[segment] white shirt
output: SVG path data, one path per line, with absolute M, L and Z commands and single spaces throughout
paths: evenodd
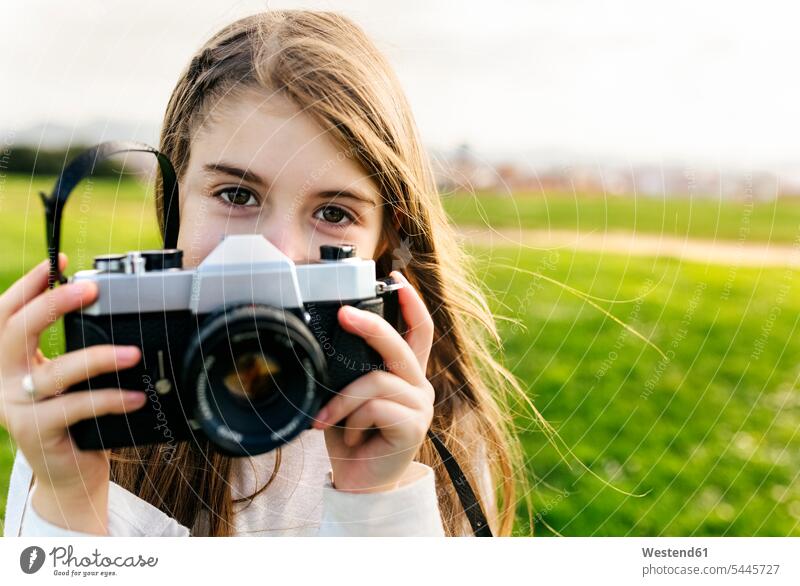
M 444 531 L 439 511 L 433 469 L 419 462 L 411 463 L 418 468 L 419 478 L 395 490 L 368 494 L 341 492 L 332 487 L 329 461 L 322 430 L 309 429 L 282 447 L 282 458 L 276 477 L 270 485 L 250 502 L 234 504 L 234 535 L 244 536 L 444 536 Z M 207 535 L 203 516 L 191 529 L 112 481 L 109 492 L 108 531 L 111 536 L 176 536 Z M 32 472 L 22 453 L 17 451 L 10 481 L 5 520 L 4 536 L 84 536 L 89 534 L 64 529 L 42 519 L 30 504 Z M 274 470 L 275 451 L 254 457 L 234 459 L 231 490 L 233 499 L 249 496 L 265 484 Z

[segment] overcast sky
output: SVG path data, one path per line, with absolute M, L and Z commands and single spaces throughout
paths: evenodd
M 74 125 L 123 120 L 152 130 L 158 124 L 179 71 L 202 41 L 224 24 L 265 7 L 315 7 L 339 10 L 359 22 L 393 62 L 408 94 L 427 145 L 445 150 L 465 141 L 489 157 L 512 153 L 531 158 L 607 157 L 633 161 L 689 160 L 700 163 L 784 166 L 800 164 L 800 36 L 793 2 L 668 1 L 617 1 L 541 0 L 513 2 L 405 0 L 401 2 L 351 1 L 334 2 L 97 0 L 55 1 L 3 0 L 0 40 L 3 90 L 0 94 L 0 132 L 7 137 L 39 123 Z

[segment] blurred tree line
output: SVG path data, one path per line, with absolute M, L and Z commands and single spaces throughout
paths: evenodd
M 89 146 L 78 145 L 60 149 L 43 149 L 22 145 L 16 145 L 5 148 L 2 154 L 2 164 L 0 170 L 7 173 L 17 173 L 31 175 L 58 175 L 69 162 Z M 97 165 L 93 176 L 118 177 L 120 173 L 119 164 L 115 164 L 111 161 L 104 161 Z

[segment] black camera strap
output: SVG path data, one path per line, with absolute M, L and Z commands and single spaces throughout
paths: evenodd
M 452 482 L 471 527 L 475 537 L 493 537 L 491 530 L 481 506 L 473 490 L 464 473 L 455 458 L 438 435 L 429 429 L 428 434 L 441 459 Z
M 64 206 L 70 194 L 80 181 L 92 174 L 100 162 L 112 156 L 128 152 L 150 153 L 156 157 L 161 172 L 164 200 L 163 204 L 164 248 L 176 248 L 180 224 L 178 186 L 176 171 L 167 156 L 146 144 L 129 141 L 112 141 L 99 144 L 83 152 L 67 164 L 58 178 L 51 195 L 40 193 L 45 209 L 46 232 L 50 264 L 49 287 L 53 288 L 56 282 L 62 284 L 67 282 L 58 265 L 61 225 Z M 429 430 L 428 434 L 441 459 L 452 482 L 475 537 L 491 537 L 492 533 L 480 504 L 462 469 L 444 443 L 433 431 Z
M 52 194 L 48 197 L 44 192 L 40 193 L 45 209 L 46 233 L 50 264 L 49 287 L 66 282 L 66 278 L 61 274 L 58 264 L 58 258 L 60 247 L 60 238 L 63 209 L 70 194 L 80 181 L 92 174 L 100 162 L 114 155 L 129 152 L 140 152 L 153 154 L 157 159 L 162 177 L 164 204 L 164 248 L 176 248 L 180 222 L 178 188 L 176 173 L 168 157 L 146 144 L 130 141 L 111 141 L 99 144 L 83 152 L 67 164 L 57 179 Z

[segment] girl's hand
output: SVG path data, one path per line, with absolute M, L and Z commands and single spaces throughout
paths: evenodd
M 400 485 L 430 426 L 433 417 L 434 389 L 425 375 L 433 338 L 433 321 L 422 299 L 398 271 L 392 275 L 406 285 L 398 290 L 400 308 L 409 330 L 404 339 L 388 322 L 378 315 L 349 306 L 343 306 L 338 313 L 339 322 L 346 331 L 360 336 L 383 357 L 389 371 L 375 370 L 357 379 L 342 389 L 317 415 L 314 428 L 325 429 L 325 439 L 333 470 L 333 481 L 336 489 L 352 492 L 373 492 L 392 489 Z M 345 427 L 333 426 L 345 418 Z
M 106 414 L 121 413 L 141 408 L 146 400 L 144 392 L 126 392 L 118 389 L 96 390 L 62 394 L 65 389 L 90 377 L 130 367 L 140 360 L 140 350 L 135 347 L 100 345 L 68 353 L 52 360 L 47 360 L 38 348 L 40 334 L 64 314 L 92 303 L 98 293 L 94 283 L 67 284 L 47 291 L 48 263 L 44 261 L 16 282 L 0 296 L 0 424 L 8 430 L 32 468 L 36 484 L 33 501 L 36 512 L 46 521 L 78 531 L 102 534 L 106 532 L 107 498 L 109 479 L 108 453 L 103 451 L 82 451 L 75 446 L 68 433 L 68 426 L 81 420 Z M 26 374 L 30 376 L 35 395 L 29 395 L 25 388 Z M 66 257 L 62 254 L 59 259 L 62 270 L 66 264 Z

